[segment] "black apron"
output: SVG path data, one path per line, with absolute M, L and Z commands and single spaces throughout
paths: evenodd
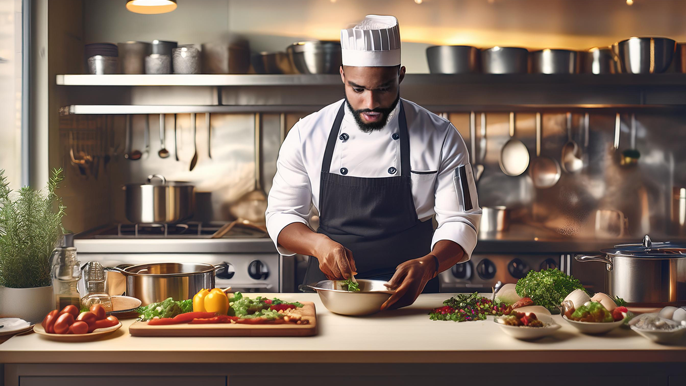
M 329 136 L 322 165 L 319 199 L 320 223 L 318 231 L 352 251 L 358 273 L 357 278 L 390 281 L 398 265 L 406 261 L 424 256 L 429 253 L 434 230 L 431 219 L 421 222 L 417 216 L 412 194 L 410 158 L 410 144 L 403 104 L 401 99 L 399 113 L 399 137 L 401 148 L 401 168 L 399 176 L 382 178 L 363 178 L 333 174 L 329 172 L 336 142 L 339 138 L 340 126 L 345 114 L 345 101 L 340 107 Z M 318 259 L 310 255 L 308 263 L 304 284 L 315 283 L 326 278 L 319 268 Z M 438 281 L 436 277 L 427 283 L 424 292 L 438 292 Z

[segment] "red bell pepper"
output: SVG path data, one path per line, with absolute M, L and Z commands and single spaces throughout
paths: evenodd
M 188 323 L 194 319 L 199 318 L 210 318 L 216 316 L 216 313 L 212 312 L 188 312 L 190 313 L 181 314 L 176 316 L 172 318 L 162 318 L 152 319 L 148 321 L 148 325 L 168 325 Z

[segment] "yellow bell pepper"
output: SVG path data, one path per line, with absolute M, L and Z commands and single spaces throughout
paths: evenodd
M 193 311 L 196 312 L 206 312 L 204 304 L 204 300 L 206 296 L 210 293 L 210 291 L 206 289 L 201 289 L 193 298 Z
M 204 298 L 204 312 L 214 312 L 218 315 L 227 315 L 229 308 L 229 300 L 225 293 L 219 288 L 213 288 Z

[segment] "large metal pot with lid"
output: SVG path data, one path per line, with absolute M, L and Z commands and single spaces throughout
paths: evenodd
M 633 305 L 657 306 L 686 304 L 686 244 L 673 244 L 669 242 L 653 243 L 647 234 L 641 244 L 618 244 L 614 248 L 601 250 L 604 255 L 586 256 L 575 256 L 576 260 L 582 262 L 600 262 L 605 264 L 608 274 L 609 296 L 618 296 Z
M 106 271 L 112 271 L 122 273 L 126 278 L 126 295 L 140 299 L 143 305 L 160 302 L 170 297 L 177 301 L 191 299 L 200 289 L 210 289 L 215 287 L 215 279 L 216 273 L 227 269 L 227 264 L 215 265 L 199 263 L 194 264 L 188 263 L 153 263 L 128 266 L 124 268 L 120 266 L 115 268 L 106 268 Z
M 167 181 L 163 175 L 150 175 L 147 179 L 148 184 L 128 184 L 124 186 L 126 198 L 126 218 L 133 223 L 173 223 L 189 219 L 193 216 L 195 208 L 195 193 L 193 185 L 183 182 Z

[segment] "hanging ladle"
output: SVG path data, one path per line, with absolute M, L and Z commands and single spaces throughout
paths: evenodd
M 558 182 L 561 176 L 561 169 L 557 161 L 552 158 L 545 156 L 541 156 L 542 120 L 541 113 L 536 113 L 536 157 L 531 165 L 530 171 L 532 180 L 535 187 L 543 189 L 552 187 Z
M 572 114 L 567 112 L 566 119 L 566 124 L 568 136 L 568 141 L 563 147 L 561 156 L 562 168 L 568 173 L 575 173 L 582 169 L 583 163 L 580 147 L 578 145 L 572 138 Z
M 198 155 L 196 138 L 197 134 L 196 123 L 196 115 L 195 113 L 191 113 L 191 125 L 193 138 L 194 154 L 191 161 L 189 169 L 189 172 L 193 170 L 197 164 L 198 160 Z
M 134 161 L 141 159 L 142 155 L 140 151 L 136 150 L 132 150 L 132 119 L 133 119 L 131 115 L 127 115 L 126 120 L 126 141 L 125 145 L 126 149 L 124 155 L 126 159 Z
M 515 113 L 511 111 L 509 119 L 510 138 L 502 148 L 499 161 L 500 167 L 504 174 L 511 176 L 519 176 L 525 172 L 530 162 L 530 156 L 526 145 L 518 139 L 514 138 L 515 134 Z
M 170 156 L 170 152 L 166 149 L 165 142 L 165 116 L 164 114 L 160 114 L 159 128 L 160 132 L 160 149 L 158 152 L 158 156 L 163 159 L 165 159 L 169 157 Z
M 636 165 L 640 157 L 640 153 L 636 147 L 636 127 L 635 114 L 631 113 L 631 127 L 630 148 L 623 151 L 622 154 L 622 165 L 627 166 Z

